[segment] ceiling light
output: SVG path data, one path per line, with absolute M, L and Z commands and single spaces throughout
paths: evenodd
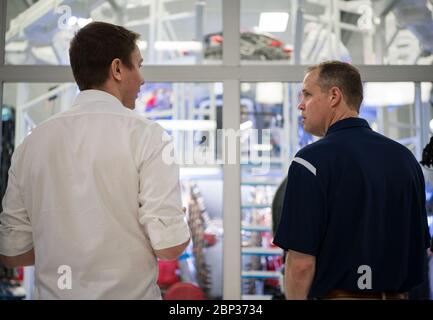
M 289 14 L 285 12 L 265 12 L 260 14 L 259 26 L 259 30 L 263 32 L 284 32 L 287 28 L 287 26 L 289 18 Z
M 5 50 L 8 52 L 23 52 L 26 50 L 28 45 L 28 41 L 14 41 L 16 42 L 11 42 L 7 44 Z
M 201 51 L 202 49 L 202 43 L 197 41 L 156 41 L 155 44 L 155 50 L 162 51 L 166 50 L 168 51 L 172 51 L 176 50 L 181 51 Z
M 216 121 L 212 120 L 156 120 L 157 123 L 161 125 L 164 129 L 169 130 L 180 130 L 185 131 L 204 130 L 202 131 L 209 130 L 216 130 Z

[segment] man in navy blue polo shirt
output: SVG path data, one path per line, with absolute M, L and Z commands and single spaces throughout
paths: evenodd
M 425 209 L 425 190 L 423 174 L 418 162 L 406 147 L 373 131 L 364 119 L 358 118 L 359 110 L 363 97 L 361 78 L 357 69 L 346 63 L 331 61 L 310 67 L 303 81 L 302 99 L 298 107 L 301 112 L 305 131 L 324 138 L 305 147 L 297 153 L 289 169 L 287 187 L 281 220 L 274 241 L 276 245 L 288 251 L 285 266 L 285 293 L 287 299 L 333 298 L 406 299 L 408 290 L 423 281 L 424 254 L 430 240 Z

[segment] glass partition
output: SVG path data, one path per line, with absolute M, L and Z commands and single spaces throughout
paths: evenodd
M 138 44 L 144 59 L 144 63 L 155 64 L 201 64 L 218 62 L 205 60 L 207 53 L 206 40 L 208 35 L 222 32 L 222 0 L 199 1 L 189 0 L 172 1 L 168 0 L 155 1 L 137 0 L 115 0 L 111 1 L 89 0 L 33 1 L 21 1 L 7 0 L 6 64 L 24 65 L 69 65 L 68 49 L 70 41 L 77 31 L 91 21 L 102 21 L 121 25 L 142 35 Z
M 433 48 L 432 7 L 430 1 L 354 1 L 332 0 L 271 0 L 267 1 L 251 0 L 241 0 L 241 57 L 245 62 L 249 60 L 267 63 L 311 64 L 330 59 L 349 61 L 355 64 L 406 65 L 431 64 Z
M 222 91 L 222 83 L 148 83 L 143 86 L 136 103 L 135 111 L 142 116 L 157 122 L 172 136 L 174 144 L 173 161 L 179 163 L 183 206 L 187 208 L 187 218 L 192 234 L 192 242 L 179 259 L 172 261 L 159 261 L 159 284 L 165 299 L 179 299 L 187 297 L 191 299 L 222 299 L 223 263 L 222 247 L 223 249 L 223 174 L 221 156 L 218 150 L 222 147 L 216 130 L 221 129 Z M 58 112 L 68 110 L 79 91 L 74 83 L 6 83 L 4 87 L 3 118 L 9 134 L 3 136 L 3 144 L 8 146 L 10 153 L 31 131 L 36 126 Z M 32 268 L 26 268 L 25 279 L 26 292 L 31 298 L 33 275 Z
M 283 271 L 284 261 L 283 251 L 271 243 L 277 227 L 283 204 L 285 185 L 285 178 L 291 161 L 298 150 L 318 139 L 303 130 L 298 106 L 302 87 L 302 83 L 241 83 L 241 178 L 242 260 L 242 299 L 283 299 Z M 432 83 L 394 82 L 380 83 L 368 82 L 364 84 L 364 99 L 360 111 L 360 116 L 368 121 L 372 129 L 406 146 L 419 160 L 423 148 L 433 132 L 433 124 L 429 130 L 429 124 L 433 123 L 431 111 L 432 107 Z M 431 184 L 427 183 L 426 196 L 428 209 L 431 215 L 433 201 Z M 429 217 L 430 225 L 433 218 Z

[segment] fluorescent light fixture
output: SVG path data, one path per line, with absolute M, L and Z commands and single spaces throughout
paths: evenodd
M 56 54 L 51 46 L 46 46 L 42 47 L 35 47 L 31 48 L 32 53 L 36 58 L 46 62 L 46 63 L 55 65 L 58 64 L 58 59 Z
M 174 50 L 183 51 L 201 51 L 202 49 L 202 43 L 197 41 L 156 41 L 155 44 L 155 50 L 160 51 L 176 51 Z
M 256 88 L 256 102 L 264 104 L 282 104 L 284 99 L 284 87 L 283 83 L 279 82 L 266 82 L 262 83 L 257 83 Z
M 223 86 L 222 82 L 218 82 L 214 84 L 214 94 L 217 95 L 222 95 L 223 93 Z
M 287 28 L 287 26 L 289 18 L 289 14 L 285 12 L 264 12 L 260 14 L 259 26 L 259 30 L 265 32 L 284 32 Z
M 248 83 L 242 83 L 241 86 L 241 91 L 243 92 L 247 92 L 251 90 L 251 85 Z
M 253 127 L 253 125 L 252 121 L 249 120 L 245 122 L 240 125 L 240 130 L 243 130 L 241 131 L 249 129 Z
M 28 41 L 15 41 L 7 44 L 5 50 L 8 52 L 21 52 L 25 51 L 28 45 Z
M 213 176 L 221 174 L 221 170 L 222 169 L 213 167 L 209 168 L 191 167 L 192 168 L 182 167 L 179 169 L 179 173 L 181 177 L 194 176 Z
M 200 130 L 215 130 L 217 125 L 216 126 L 216 121 L 212 120 L 157 120 L 156 122 L 161 125 L 164 129 L 169 130 L 189 131 Z
M 423 103 L 429 102 L 430 100 L 431 93 L 432 87 L 432 83 L 430 82 L 422 82 L 421 85 L 421 98 Z
M 376 82 L 369 82 L 364 85 L 364 94 L 363 105 L 371 107 L 379 107 L 398 106 L 412 104 L 414 103 L 414 94 L 415 92 L 414 83 L 410 82 L 396 82 L 392 83 Z
M 128 3 L 126 6 L 126 9 L 133 9 L 139 7 L 139 5 L 135 4 Z

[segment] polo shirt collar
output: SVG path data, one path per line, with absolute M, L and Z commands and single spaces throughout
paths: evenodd
M 358 127 L 363 127 L 367 128 L 371 130 L 370 126 L 366 120 L 361 118 L 351 117 L 352 118 L 348 118 L 341 120 L 338 121 L 329 127 L 327 132 L 326 135 L 341 130 L 349 128 Z
M 101 90 L 97 90 L 91 89 L 89 90 L 85 90 L 80 92 L 76 98 L 74 102 L 74 105 L 86 105 L 91 104 L 94 102 L 105 102 L 110 105 L 111 105 L 116 108 L 125 108 L 119 99 L 113 95 L 107 92 Z

